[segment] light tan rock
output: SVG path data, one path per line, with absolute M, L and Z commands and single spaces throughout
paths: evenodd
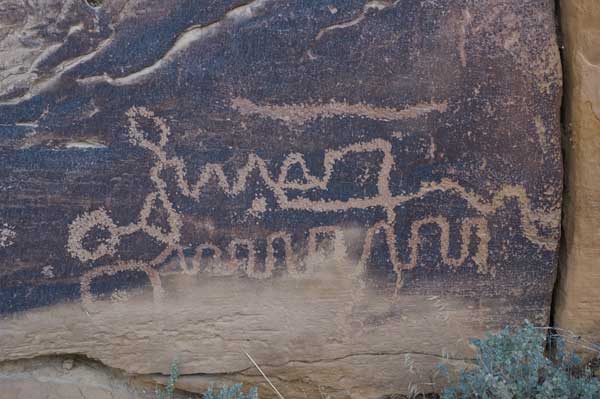
M 32 360 L 24 360 L 0 364 L 0 398 L 5 399 L 153 399 L 152 385 L 143 388 L 139 386 L 134 387 L 122 373 L 116 373 L 96 363 L 85 360 L 77 361 L 52 357 L 45 357 Z M 65 363 L 70 363 L 72 368 L 67 370 L 63 367 Z
M 311 398 L 323 391 L 332 398 L 376 398 L 382 394 L 406 390 L 411 383 L 424 392 L 430 390 L 430 380 L 442 381 L 435 374 L 436 366 L 443 361 L 460 367 L 471 354 L 468 338 L 482 335 L 486 328 L 485 322 L 512 311 L 504 299 L 482 299 L 480 303 L 462 298 L 419 295 L 396 298 L 377 293 L 365 294 L 356 290 L 349 270 L 339 269 L 333 273 L 322 272 L 307 280 L 286 279 L 274 284 L 268 281 L 248 281 L 229 277 L 205 279 L 178 275 L 164 280 L 169 295 L 160 304 L 152 301 L 151 292 L 130 290 L 127 299 L 94 302 L 90 304 L 68 303 L 34 310 L 2 321 L 2 358 L 17 359 L 56 353 L 82 353 L 109 366 L 139 375 L 169 374 L 169 366 L 174 359 L 180 365 L 182 376 L 178 388 L 201 393 L 211 384 L 221 385 L 238 381 L 259 384 L 262 397 L 269 398 L 271 394 L 263 379 L 244 354 L 248 351 L 287 398 L 302 398 L 305 391 Z
M 556 297 L 555 320 L 560 327 L 568 329 L 593 341 L 600 341 L 600 130 L 600 2 L 593 0 L 561 0 L 562 28 L 564 39 L 566 137 L 564 141 L 567 174 L 566 178 L 567 194 L 565 199 L 563 229 L 564 233 L 562 259 L 560 271 L 560 284 Z

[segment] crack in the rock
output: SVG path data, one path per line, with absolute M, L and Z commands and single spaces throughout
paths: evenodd
M 423 352 L 409 351 L 394 351 L 388 352 L 382 351 L 384 352 L 359 352 L 333 358 L 305 360 L 289 360 L 283 363 L 277 364 L 261 364 L 261 367 L 269 367 L 273 368 L 278 367 L 283 367 L 292 363 L 312 364 L 321 363 L 329 363 L 347 359 L 349 358 L 363 356 L 397 356 L 414 355 L 435 357 L 443 360 L 462 361 L 470 361 L 475 360 L 470 358 L 459 358 Z
M 393 351 L 387 352 L 383 351 L 381 352 L 362 352 L 352 353 L 337 357 L 321 359 L 293 359 L 280 363 L 272 364 L 259 362 L 260 368 L 277 368 L 286 366 L 294 363 L 307 364 L 332 363 L 354 357 L 365 356 L 404 356 L 408 355 L 423 356 L 428 356 L 438 358 L 442 360 L 469 362 L 476 360 L 472 358 L 453 357 L 425 352 L 411 351 Z M 250 377 L 257 375 L 251 374 L 245 374 L 249 371 L 255 369 L 252 365 L 243 369 L 212 373 L 181 373 L 180 377 L 189 376 L 229 376 L 239 374 Z M 167 374 L 159 373 L 150 373 L 146 376 L 162 377 L 167 376 Z
M 415 351 L 380 351 L 378 352 L 361 352 L 351 353 L 337 357 L 313 359 L 291 359 L 281 363 L 259 363 L 260 367 L 271 368 L 285 367 L 290 364 L 296 363 L 305 364 L 332 363 L 354 357 L 367 356 L 402 356 L 409 355 L 428 356 L 438 358 L 443 360 L 460 361 L 471 361 L 475 360 L 471 358 L 453 357 L 431 353 Z M 0 361 L 0 365 L 19 361 L 47 359 L 71 359 L 75 358 L 85 362 L 95 363 L 101 366 L 115 371 L 119 373 L 129 373 L 127 370 L 110 365 L 97 358 L 95 358 L 83 353 L 57 353 L 55 354 L 49 354 L 29 358 L 15 359 Z M 250 375 L 244 374 L 255 367 L 251 365 L 241 369 L 221 372 L 195 373 L 181 373 L 180 376 L 228 376 L 237 374 Z M 151 377 L 160 377 L 169 375 L 159 372 L 153 373 L 134 373 L 139 375 L 143 375 Z

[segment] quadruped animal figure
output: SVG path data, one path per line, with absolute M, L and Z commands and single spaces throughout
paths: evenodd
M 440 254 L 444 264 L 455 270 L 464 265 L 470 255 L 477 266 L 477 274 L 494 274 L 494 269 L 488 265 L 488 245 L 490 238 L 488 218 L 512 198 L 520 205 L 522 232 L 527 239 L 547 250 L 552 250 L 556 240 L 539 233 L 540 228 L 553 231 L 557 229 L 555 218 L 547 212 L 533 210 L 525 189 L 517 185 L 507 185 L 494 194 L 491 200 L 486 200 L 450 179 L 423 183 L 418 191 L 411 193 L 393 194 L 390 188 L 391 173 L 395 166 L 391 142 L 378 138 L 324 151 L 323 175 L 312 175 L 302 153 L 291 153 L 285 157 L 276 175 L 271 174 L 268 162 L 254 153 L 249 155 L 245 164 L 229 180 L 221 163 L 205 163 L 194 183 L 189 180 L 183 158 L 169 155 L 166 149 L 171 133 L 167 122 L 144 107 L 133 107 L 127 112 L 129 141 L 134 145 L 146 150 L 152 155 L 153 165 L 148 172 L 153 188 L 146 196 L 136 222 L 118 226 L 104 208 L 81 214 L 70 224 L 67 250 L 74 257 L 84 263 L 117 256 L 122 237 L 143 231 L 165 248 L 152 261 L 124 260 L 94 268 L 84 273 L 81 279 L 81 295 L 85 304 L 93 301 L 90 285 L 99 276 L 111 276 L 126 271 L 141 271 L 147 275 L 153 287 L 156 301 L 163 296 L 160 267 L 175 254 L 178 258 L 182 273 L 197 274 L 205 269 L 216 275 L 227 276 L 243 272 L 248 278 L 263 279 L 272 277 L 275 263 L 274 247 L 278 243 L 283 244 L 287 273 L 292 277 L 299 277 L 312 271 L 308 261 L 304 263 L 293 251 L 291 233 L 284 231 L 274 232 L 267 237 L 267 252 L 264 267 L 259 268 L 255 253 L 255 244 L 252 240 L 233 238 L 224 251 L 213 243 L 205 242 L 197 246 L 190 267 L 186 261 L 180 244 L 183 217 L 176 209 L 168 194 L 168 185 L 162 175 L 168 170 L 174 173 L 177 189 L 181 195 L 200 202 L 202 193 L 209 188 L 217 188 L 230 197 L 240 195 L 252 182 L 250 175 L 257 172 L 275 200 L 275 207 L 281 210 L 299 210 L 322 213 L 378 208 L 384 210 L 386 218 L 367 227 L 361 255 L 354 268 L 354 275 L 358 280 L 364 275 L 373 249 L 375 234 L 383 234 L 396 276 L 396 293 L 402 288 L 404 271 L 413 269 L 419 265 L 419 253 L 422 241 L 421 229 L 427 225 L 435 225 L 439 230 Z M 398 251 L 395 231 L 396 217 L 395 208 L 406 203 L 419 200 L 435 192 L 451 193 L 459 197 L 475 210 L 478 216 L 463 218 L 460 229 L 460 253 L 457 258 L 450 254 L 450 221 L 440 212 L 411 222 L 409 238 L 407 244 L 408 260 L 404 261 Z M 336 165 L 351 154 L 375 153 L 380 154 L 375 194 L 362 197 L 353 197 L 343 200 L 315 200 L 298 194 L 317 189 L 326 191 L 333 179 Z M 334 258 L 348 262 L 345 251 L 344 230 L 338 226 L 318 226 L 309 230 L 307 244 L 307 259 L 318 255 L 319 240 L 328 239 L 333 240 Z M 84 241 L 93 229 L 103 230 L 106 237 L 93 248 L 84 245 Z M 151 222 L 152 211 L 161 209 L 166 215 L 166 227 Z M 153 140 L 141 127 L 142 122 L 151 124 L 158 134 Z M 290 179 L 291 168 L 301 171 L 302 178 Z M 236 254 L 241 247 L 249 254 L 243 262 Z M 257 198 L 260 212 L 268 212 L 261 198 Z M 470 253 L 473 238 L 476 242 L 474 253 Z M 209 260 L 212 266 L 206 269 Z

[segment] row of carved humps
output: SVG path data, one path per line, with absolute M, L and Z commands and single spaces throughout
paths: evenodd
M 457 258 L 450 253 L 450 223 L 445 217 L 437 216 L 417 220 L 412 223 L 410 237 L 406 243 L 407 261 L 401 259 L 394 228 L 386 222 L 379 222 L 369 228 L 364 235 L 357 260 L 349 255 L 350 246 L 354 244 L 358 235 L 354 229 L 344 229 L 339 226 L 325 226 L 309 229 L 306 244 L 300 252 L 294 244 L 292 234 L 284 231 L 274 232 L 266 237 L 266 249 L 263 262 L 259 261 L 258 239 L 233 238 L 224 247 L 209 241 L 194 247 L 191 255 L 182 245 L 168 246 L 155 258 L 148 262 L 135 260 L 119 262 L 95 268 L 85 273 L 81 279 L 81 299 L 88 304 L 94 301 L 91 286 L 96 279 L 130 271 L 145 273 L 151 283 L 155 300 L 160 300 L 164 294 L 161 277 L 177 274 L 219 276 L 239 276 L 260 280 L 272 278 L 276 275 L 285 275 L 290 278 L 310 278 L 319 272 L 319 268 L 332 264 L 351 273 L 358 286 L 364 286 L 364 278 L 379 235 L 387 247 L 390 262 L 396 275 L 395 287 L 396 293 L 403 285 L 403 271 L 411 270 L 418 266 L 421 245 L 424 238 L 421 229 L 428 225 L 436 226 L 439 231 L 439 248 L 442 262 L 453 271 L 465 266 L 470 255 L 477 267 L 476 272 L 480 274 L 494 274 L 494 270 L 488 266 L 488 245 L 490 237 L 487 221 L 483 218 L 466 218 L 461 222 L 460 237 L 460 251 Z M 471 245 L 475 236 L 475 246 Z

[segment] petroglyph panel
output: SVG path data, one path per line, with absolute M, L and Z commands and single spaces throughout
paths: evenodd
M 17 59 L 10 48 L 33 31 L 23 15 L 12 13 L 0 36 L 0 111 L 0 331 L 0 360 L 52 353 L 81 353 L 131 373 L 161 373 L 176 356 L 185 374 L 225 375 L 234 380 L 257 382 L 240 354 L 246 349 L 275 376 L 290 395 L 371 398 L 404 391 L 442 358 L 457 362 L 471 355 L 466 338 L 525 318 L 546 322 L 556 269 L 562 182 L 558 125 L 560 67 L 555 39 L 552 1 L 381 1 L 277 2 L 268 0 L 184 3 L 107 0 L 99 8 L 75 1 L 37 17 L 47 29 L 38 32 L 39 40 Z M 409 369 L 364 379 L 366 363 Z M 190 388 L 201 390 L 207 379 L 191 379 Z M 35 314 L 42 326 L 35 327 L 27 316 Z

